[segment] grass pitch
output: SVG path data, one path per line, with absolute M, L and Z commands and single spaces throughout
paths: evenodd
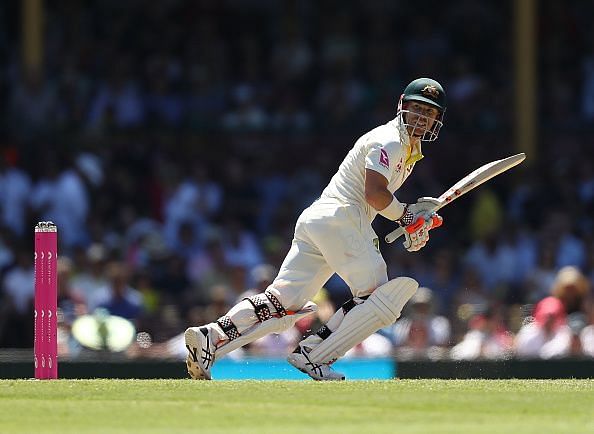
M 355 381 L 336 383 L 289 381 L 224 381 L 196 382 L 188 380 L 60 380 L 54 381 L 0 380 L 0 433 L 284 433 L 397 433 L 401 434 L 456 433 L 519 433 L 523 434 L 538 433 L 594 433 L 594 380 L 415 380 Z

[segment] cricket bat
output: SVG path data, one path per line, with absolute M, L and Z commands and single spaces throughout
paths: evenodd
M 432 205 L 428 212 L 435 212 L 453 201 L 463 195 L 496 176 L 514 167 L 522 162 L 527 157 L 523 152 L 515 155 L 488 163 L 480 167 L 469 174 L 456 183 L 436 199 L 430 198 Z M 386 235 L 385 240 L 388 243 L 392 243 L 405 233 L 405 229 L 400 227 Z

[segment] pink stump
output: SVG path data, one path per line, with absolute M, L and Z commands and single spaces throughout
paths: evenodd
M 57 227 L 51 222 L 39 222 L 35 228 L 35 306 L 34 319 L 35 323 L 34 346 L 35 379 L 57 379 L 57 248 Z

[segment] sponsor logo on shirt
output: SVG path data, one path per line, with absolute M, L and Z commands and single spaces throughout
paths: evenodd
M 387 153 L 385 149 L 381 149 L 380 153 L 380 157 L 379 161 L 380 165 L 381 165 L 388 169 L 389 167 L 389 158 Z

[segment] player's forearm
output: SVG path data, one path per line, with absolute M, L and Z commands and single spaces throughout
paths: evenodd
M 385 217 L 391 220 L 395 221 L 402 217 L 402 216 L 405 211 L 405 205 L 401 203 L 386 189 L 379 189 L 366 195 L 367 203 Z
M 386 188 L 379 188 L 372 189 L 367 189 L 365 193 L 366 193 L 365 198 L 368 204 L 378 212 L 384 209 L 389 206 L 393 199 L 393 196 Z
M 403 214 L 405 210 L 405 206 L 398 201 L 396 199 L 388 189 L 388 180 L 382 175 L 374 170 L 366 169 L 365 186 L 365 199 L 369 205 L 385 217 L 391 220 L 398 220 Z

